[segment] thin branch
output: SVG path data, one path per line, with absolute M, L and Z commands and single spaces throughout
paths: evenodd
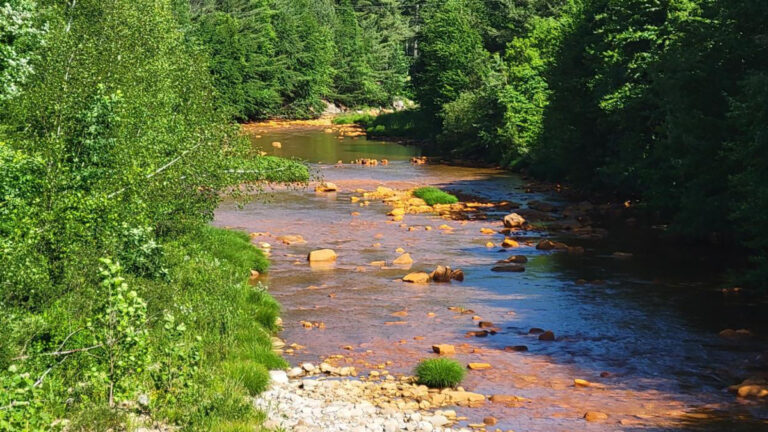
M 38 354 L 34 356 L 30 355 L 22 356 L 14 358 L 13 360 L 25 360 L 37 356 L 58 356 L 67 355 L 75 353 L 88 351 L 99 348 L 103 347 L 103 344 L 99 344 L 91 347 L 75 349 L 63 351 L 59 351 L 47 353 Z

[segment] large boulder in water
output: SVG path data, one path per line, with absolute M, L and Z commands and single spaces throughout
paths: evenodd
M 517 228 L 523 226 L 525 223 L 525 219 L 517 213 L 512 213 L 504 217 L 504 224 L 506 228 Z

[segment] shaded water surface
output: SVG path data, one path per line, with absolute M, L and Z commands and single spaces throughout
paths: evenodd
M 495 201 L 509 200 L 525 204 L 532 199 L 557 202 L 558 197 L 524 192 L 521 178 L 498 170 L 412 165 L 407 161 L 418 149 L 360 138 L 340 140 L 321 129 L 295 128 L 265 131 L 253 143 L 274 154 L 308 160 L 321 177 L 340 186 L 339 193 L 317 194 L 311 190 L 275 190 L 266 202 L 255 202 L 242 208 L 226 202 L 218 209 L 215 224 L 262 234 L 253 241 L 272 243 L 272 268 L 265 282 L 283 307 L 284 339 L 305 347 L 287 358 L 293 363 L 318 360 L 332 354 L 345 354 L 361 372 L 383 363 L 390 373 L 409 373 L 420 359 L 431 357 L 431 344 L 446 343 L 457 345 L 456 359 L 462 362 L 486 362 L 494 365 L 492 370 L 469 373 L 463 387 L 484 394 L 511 394 L 531 399 L 515 408 L 492 406 L 458 410 L 474 424 L 491 414 L 499 419 L 499 428 L 520 431 L 625 430 L 768 430 L 766 403 L 740 401 L 723 389 L 749 373 L 745 369 L 766 347 L 759 339 L 737 344 L 717 337 L 724 327 L 760 329 L 766 322 L 747 304 L 722 297 L 718 261 L 692 250 L 660 254 L 643 238 L 628 241 L 624 232 L 599 240 L 562 239 L 585 247 L 587 253 L 577 256 L 539 251 L 528 245 L 507 253 L 485 246 L 488 241 L 500 243 L 502 235 L 481 235 L 480 228 L 501 229 L 501 214 L 490 214 L 488 220 L 447 221 L 434 215 L 407 215 L 402 223 L 389 222 L 387 204 L 374 201 L 364 208 L 350 202 L 356 188 L 371 190 L 381 185 L 401 189 L 427 184 Z M 398 280 L 409 271 L 431 271 L 438 263 L 462 269 L 466 275 L 464 283 L 409 285 Z M 526 273 L 491 273 L 494 262 L 513 253 L 529 257 Z M 306 261 L 307 252 L 319 248 L 334 248 L 340 257 L 332 268 L 311 268 Z M 416 261 L 411 269 L 372 267 L 369 262 L 396 259 L 398 247 L 410 252 Z M 502 331 L 486 338 L 465 337 L 465 332 L 479 329 L 473 315 L 492 322 Z M 361 157 L 390 159 L 389 166 L 334 165 Z M 308 243 L 286 247 L 275 238 L 287 234 L 301 234 Z M 528 331 L 535 327 L 554 331 L 558 340 L 544 343 Z M 588 424 L 581 418 L 587 410 L 608 413 L 609 421 Z M 575 377 L 600 384 L 598 388 L 574 388 Z M 323 322 L 325 329 L 303 329 L 300 321 Z M 528 352 L 505 352 L 505 346 L 527 345 Z M 635 253 L 629 260 L 611 257 L 616 250 Z M 603 279 L 603 284 L 575 284 L 580 279 Z M 457 314 L 448 307 L 470 308 L 474 314 Z M 443 223 L 455 228 L 449 232 L 437 228 Z M 282 142 L 280 150 L 269 145 L 273 141 Z

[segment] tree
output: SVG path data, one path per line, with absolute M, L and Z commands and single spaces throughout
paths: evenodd
M 418 36 L 420 43 L 420 53 L 414 65 L 412 72 L 417 99 L 423 108 L 433 116 L 437 117 L 443 105 L 457 99 L 462 92 L 477 87 L 482 79 L 484 63 L 489 57 L 482 44 L 482 39 L 476 27 L 476 21 L 467 0 L 454 0 L 440 1 L 428 1 L 424 9 L 424 24 Z

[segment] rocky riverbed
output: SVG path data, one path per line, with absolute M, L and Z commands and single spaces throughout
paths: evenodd
M 307 189 L 280 189 L 270 196 L 270 205 L 226 203 L 217 211 L 216 224 L 250 233 L 254 244 L 271 254 L 272 266 L 268 274 L 253 274 L 253 284 L 263 283 L 283 306 L 282 354 L 293 364 L 316 363 L 320 372 L 292 371 L 256 403 L 269 412 L 270 425 L 297 430 L 384 430 L 386 421 L 400 429 L 420 430 L 426 418 L 443 415 L 452 422 L 435 428 L 535 431 L 612 430 L 624 428 L 734 430 L 754 431 L 767 426 L 763 372 L 750 367 L 762 353 L 761 326 L 736 288 L 724 291 L 716 278 L 717 256 L 705 259 L 703 252 L 675 244 L 668 250 L 656 244 L 655 228 L 641 231 L 631 213 L 634 203 L 594 204 L 567 200 L 559 185 L 538 185 L 498 170 L 429 164 L 409 147 L 369 140 L 365 136 L 325 125 L 263 125 L 250 128 L 255 147 L 273 154 L 310 160 L 320 179 Z M 407 377 L 419 361 L 438 355 L 448 355 L 468 367 L 463 396 L 475 398 L 474 403 L 460 404 L 445 392 L 419 389 Z M 459 196 L 458 204 L 428 206 L 411 193 L 420 186 L 436 186 Z M 335 415 L 341 407 L 354 415 L 347 419 Z
M 476 424 L 466 417 L 459 417 L 453 409 L 429 409 L 434 406 L 455 404 L 473 405 L 486 403 L 486 397 L 459 389 L 431 390 L 424 386 L 415 385 L 412 377 L 376 376 L 365 379 L 312 377 L 290 379 L 283 371 L 273 372 L 271 388 L 255 399 L 254 405 L 268 415 L 265 427 L 300 432 L 369 431 L 374 432 L 417 431 L 422 432 L 487 430 L 502 431 L 491 427 L 497 420 L 492 417 L 481 418 Z M 470 421 L 470 427 L 455 427 L 457 421 Z

